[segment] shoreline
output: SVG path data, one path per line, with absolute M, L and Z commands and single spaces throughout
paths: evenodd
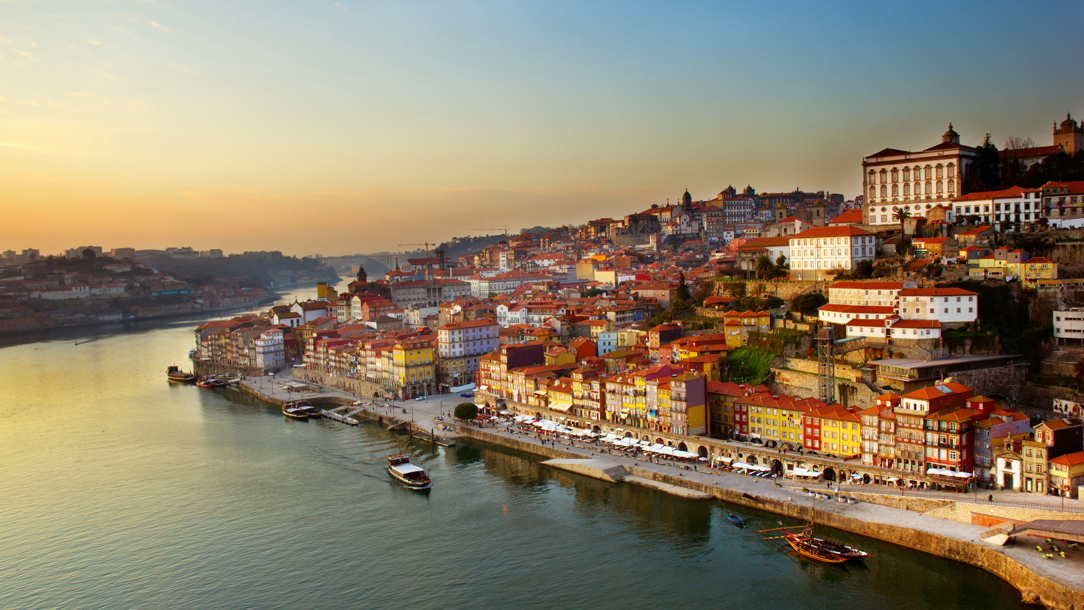
M 975 566 L 999 577 L 1020 591 L 1024 602 L 1064 610 L 1084 608 L 1084 570 L 1059 582 L 1053 574 L 1043 575 L 1042 564 L 1030 567 L 1025 564 L 1042 560 L 1022 546 L 995 546 L 982 542 L 980 536 L 992 528 L 929 515 L 956 501 L 926 505 L 922 499 L 915 505 L 893 505 L 896 496 L 876 498 L 877 494 L 854 492 L 867 498 L 856 504 L 822 503 L 815 506 L 818 525 L 834 528 Z M 795 488 L 774 485 L 772 481 L 728 473 L 703 472 L 637 461 L 627 464 L 629 458 L 601 452 L 594 448 L 564 445 L 540 445 L 529 435 L 517 435 L 442 419 L 442 425 L 457 437 L 564 462 L 555 464 L 542 463 L 548 467 L 617 484 L 621 482 L 639 485 L 695 501 L 713 498 L 732 504 L 769 512 L 802 521 L 810 520 L 812 509 L 805 494 Z M 449 437 L 438 437 L 433 429 L 427 430 L 411 419 L 404 417 L 409 403 L 384 406 L 372 404 L 358 412 L 391 428 L 400 427 L 423 440 L 443 444 Z M 352 403 L 358 397 L 330 388 L 323 388 L 321 396 L 304 397 L 311 401 L 342 405 Z M 240 385 L 242 391 L 268 404 L 281 405 L 286 399 L 273 396 L 278 391 L 272 387 L 268 395 L 249 382 Z M 597 458 L 624 470 L 624 476 L 614 477 L 612 471 L 584 465 Z

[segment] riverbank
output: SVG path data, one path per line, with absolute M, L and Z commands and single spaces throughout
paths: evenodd
M 422 400 L 370 406 L 376 417 L 392 418 L 415 432 L 439 425 L 449 429 L 445 438 L 466 438 L 556 460 L 551 467 L 613 482 L 619 467 L 624 473 L 620 482 L 649 486 L 674 495 L 717 498 L 728 503 L 778 514 L 800 522 L 810 520 L 812 499 L 800 489 L 776 485 L 770 480 L 664 461 L 655 463 L 609 452 L 608 448 L 572 441 L 565 444 L 517 432 L 510 428 L 482 427 L 454 422 L 447 415 L 459 399 L 456 395 L 443 395 Z M 816 507 L 816 523 L 977 566 L 999 577 L 1020 590 L 1025 601 L 1065 610 L 1084 607 L 1084 551 L 1074 551 L 1067 558 L 1045 559 L 1033 548 L 1044 541 L 1021 537 L 1017 544 L 999 547 L 982 541 L 982 535 L 992 527 L 933 516 L 932 512 L 946 509 L 946 502 L 917 501 L 896 506 L 864 501 L 854 504 L 821 501 Z M 250 394 L 277 405 L 290 397 L 266 377 L 261 381 L 247 381 Z M 357 398 L 340 390 L 323 389 L 305 397 L 311 400 L 349 400 Z M 593 475 L 592 470 L 606 473 L 606 477 Z M 592 465 L 591 460 L 605 459 Z

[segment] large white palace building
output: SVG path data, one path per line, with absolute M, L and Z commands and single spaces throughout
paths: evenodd
M 865 221 L 869 225 L 887 225 L 900 223 L 895 214 L 899 208 L 909 209 L 911 217 L 925 217 L 929 210 L 943 203 L 951 207 L 953 200 L 961 194 L 963 178 L 975 155 L 975 148 L 959 144 L 959 136 L 950 125 L 940 144 L 918 152 L 910 152 L 887 148 L 862 160 Z

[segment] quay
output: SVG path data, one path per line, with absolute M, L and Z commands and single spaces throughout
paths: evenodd
M 586 476 L 617 484 L 636 484 L 693 500 L 717 499 L 727 503 L 770 512 L 800 521 L 809 520 L 812 500 L 808 491 L 832 492 L 835 486 L 821 482 L 802 484 L 748 476 L 690 464 L 628 456 L 595 442 L 541 438 L 508 422 L 490 426 L 457 422 L 450 416 L 455 405 L 466 400 L 455 394 L 429 397 L 424 400 L 358 402 L 358 397 L 345 391 L 306 382 L 312 392 L 290 392 L 281 386 L 290 379 L 289 371 L 274 377 L 246 378 L 239 389 L 275 405 L 304 398 L 314 405 L 333 405 L 334 412 L 347 411 L 390 427 L 404 427 L 414 436 L 450 447 L 461 437 L 549 458 L 542 465 L 572 475 Z M 1025 602 L 1062 610 L 1084 609 L 1084 551 L 1075 551 L 1066 558 L 1045 559 L 1034 547 L 1046 541 L 1021 536 L 1017 543 L 1000 546 L 989 541 L 993 524 L 1007 519 L 1018 522 L 1040 519 L 1084 520 L 1084 512 L 1060 512 L 1057 498 L 1036 497 L 1025 506 L 1007 499 L 1006 492 L 993 492 L 994 503 L 975 494 L 945 494 L 902 491 L 882 485 L 851 485 L 841 482 L 838 494 L 859 499 L 856 504 L 822 500 L 816 504 L 816 523 L 981 567 L 1019 589 Z

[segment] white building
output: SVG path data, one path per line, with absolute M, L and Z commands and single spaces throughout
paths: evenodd
M 499 325 L 492 320 L 475 320 L 446 324 L 438 329 L 438 355 L 442 358 L 457 358 L 465 356 L 480 356 L 499 349 Z
M 995 226 L 996 230 L 1014 230 L 1017 225 L 1035 222 L 1042 217 L 1041 207 L 1042 189 L 1031 189 L 1015 186 L 1008 189 L 970 193 L 957 198 L 953 202 L 956 218 L 978 216 L 981 223 Z
M 957 288 L 910 288 L 899 291 L 899 316 L 906 320 L 934 320 L 940 323 L 954 323 L 971 322 L 977 319 L 978 303 L 977 293 Z
M 876 255 L 876 235 L 850 225 L 817 227 L 798 234 L 790 239 L 790 266 L 792 279 L 810 280 L 823 279 L 830 271 L 853 271 L 858 262 L 866 260 L 872 263 Z
M 863 281 L 845 281 L 834 283 L 828 287 L 828 299 L 830 304 L 887 307 L 894 307 L 898 304 L 898 292 L 906 286 L 903 282 Z
M 265 370 L 278 368 L 285 365 L 284 337 L 282 329 L 272 329 L 262 333 L 258 338 L 254 339 L 256 366 L 261 369 Z
M 1058 344 L 1079 344 L 1084 342 L 1084 308 L 1072 308 L 1067 310 L 1057 310 L 1053 312 L 1054 335 L 1055 339 Z
M 925 217 L 927 211 L 940 204 L 951 204 L 960 192 L 963 178 L 975 156 L 975 148 L 959 144 L 959 136 L 950 126 L 942 137 L 942 143 L 919 152 L 910 152 L 888 148 L 862 159 L 864 205 L 864 214 L 867 224 L 876 226 L 898 224 L 899 220 L 893 216 L 901 208 L 909 210 L 912 217 Z

